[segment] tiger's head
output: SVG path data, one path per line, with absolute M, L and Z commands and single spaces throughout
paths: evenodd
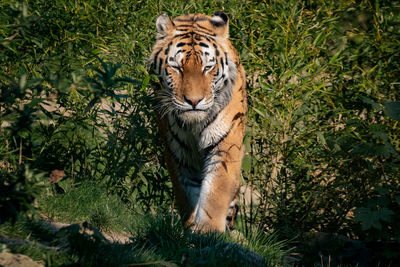
M 172 21 L 166 14 L 160 15 L 156 22 L 157 34 L 156 41 L 149 62 L 160 79 L 161 89 L 158 93 L 159 99 L 159 107 L 161 116 L 171 114 L 186 123 L 204 122 L 225 107 L 232 97 L 232 86 L 235 82 L 237 74 L 237 68 L 230 52 L 232 48 L 229 39 L 229 28 L 228 17 L 222 12 L 216 12 L 212 17 L 198 14 L 194 14 L 178 17 Z

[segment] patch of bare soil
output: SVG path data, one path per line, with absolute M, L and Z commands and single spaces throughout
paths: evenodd
M 123 234 L 112 232 L 101 232 L 87 223 L 85 222 L 81 224 L 83 225 L 75 224 L 70 224 L 58 222 L 48 220 L 44 220 L 41 222 L 44 229 L 48 229 L 51 233 L 56 233 L 62 229 L 68 227 L 74 226 L 74 225 L 81 228 L 81 233 L 85 233 L 91 235 L 95 234 L 99 234 L 105 238 L 105 240 L 106 240 L 112 243 L 117 243 L 124 244 L 131 243 L 132 241 L 128 236 Z
M 1 253 L 0 254 L 0 266 L 11 267 L 27 267 L 25 266 L 34 267 L 43 267 L 44 265 L 33 260 L 29 257 L 25 255 L 19 254 L 14 254 L 7 252 L 3 252 Z

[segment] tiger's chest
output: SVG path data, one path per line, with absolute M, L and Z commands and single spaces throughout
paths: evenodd
M 186 126 L 182 128 L 177 125 L 179 124 L 175 121 L 171 122 L 171 120 L 168 124 L 167 135 L 167 145 L 177 165 L 181 167 L 179 170 L 182 170 L 182 167 L 187 169 L 194 173 L 201 172 L 202 167 L 204 160 L 204 153 L 199 146 L 200 137 L 198 133 L 190 130 Z
M 167 134 L 168 146 L 176 162 L 180 167 L 181 176 L 197 176 L 200 180 L 203 173 L 205 161 L 212 156 L 212 149 L 229 131 L 230 125 L 227 125 L 224 120 L 224 113 L 220 111 L 220 113 L 201 123 L 186 125 L 175 118 L 171 115 L 168 115 Z

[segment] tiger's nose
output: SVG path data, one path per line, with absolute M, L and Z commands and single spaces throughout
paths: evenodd
M 200 101 L 204 99 L 204 97 L 189 97 L 189 98 L 185 96 L 183 97 L 185 102 L 189 104 L 193 107 L 194 110 L 195 108 Z

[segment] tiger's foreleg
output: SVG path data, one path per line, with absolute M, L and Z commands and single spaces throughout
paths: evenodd
M 243 147 L 242 143 L 237 144 L 230 142 L 229 134 L 225 140 L 213 149 L 206 161 L 205 174 L 198 203 L 195 209 L 194 230 L 203 232 L 214 231 L 225 231 L 227 226 L 227 217 L 230 206 L 235 206 L 236 197 L 239 189 L 240 183 L 241 164 L 243 152 Z M 234 131 L 230 134 L 235 135 Z

